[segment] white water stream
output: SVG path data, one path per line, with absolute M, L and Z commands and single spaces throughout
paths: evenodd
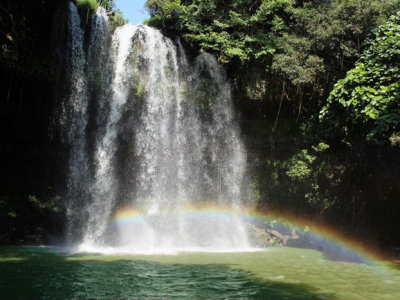
M 246 159 L 233 108 L 230 85 L 222 68 L 210 54 L 202 54 L 190 62 L 187 58 L 181 44 L 164 36 L 158 31 L 150 27 L 126 25 L 120 27 L 111 35 L 106 12 L 101 7 L 92 18 L 89 36 L 86 47 L 78 13 L 74 5 L 70 4 L 68 51 L 70 56 L 69 83 L 71 87 L 65 104 L 64 128 L 68 133 L 68 142 L 70 151 L 67 202 L 68 217 L 67 232 L 68 243 L 78 245 L 81 251 L 135 252 L 148 253 L 182 250 L 232 251 L 250 248 L 244 222 L 233 213 L 228 216 L 184 214 L 189 207 L 213 204 L 239 213 L 246 195 L 245 179 Z M 132 215 L 131 222 L 112 222 L 115 212 L 122 209 L 140 212 L 140 217 Z

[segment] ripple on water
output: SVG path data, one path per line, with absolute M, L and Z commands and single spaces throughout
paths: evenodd
M 130 256 L 76 255 L 62 255 L 48 249 L 15 247 L 0 247 L 0 292 L 5 299 L 23 299 L 32 298 L 55 299 L 97 298 L 101 299 L 114 298 L 259 298 L 268 299 L 296 298 L 307 299 L 330 298 L 361 299 L 400 299 L 400 272 L 395 269 L 385 268 L 378 265 L 354 264 L 343 264 L 323 258 L 322 254 L 314 250 L 275 248 L 265 252 L 243 253 L 187 253 L 176 255 L 140 255 Z

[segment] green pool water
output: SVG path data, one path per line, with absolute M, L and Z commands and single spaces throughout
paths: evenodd
M 46 247 L 4 247 L 0 248 L 0 299 L 65 299 L 94 298 L 98 299 L 119 298 L 241 298 L 284 299 L 400 299 L 400 271 L 395 265 L 383 264 L 357 264 L 330 260 L 318 251 L 292 248 L 270 248 L 264 251 L 241 253 L 183 253 L 175 255 L 85 255 L 81 254 L 67 255 Z

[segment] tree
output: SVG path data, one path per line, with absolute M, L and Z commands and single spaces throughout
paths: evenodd
M 397 144 L 400 130 L 400 12 L 389 19 L 387 23 L 374 30 L 373 37 L 366 42 L 367 48 L 353 69 L 348 72 L 346 77 L 336 84 L 320 114 L 321 121 L 328 126 L 335 129 L 347 142 L 351 143 L 355 135 L 363 134 L 367 142 L 374 144 L 388 143 Z
M 113 0 L 96 0 L 100 6 L 101 6 L 110 11 L 114 11 L 116 8 L 115 1 Z
M 351 69 L 361 53 L 363 42 L 373 28 L 383 23 L 396 9 L 400 9 L 400 3 L 396 0 L 342 0 L 320 1 L 262 0 L 147 0 L 146 5 L 151 17 L 147 22 L 148 25 L 159 28 L 169 35 L 179 35 L 187 46 L 213 53 L 229 70 L 237 90 L 245 92 L 247 98 L 268 98 L 279 104 L 282 95 L 289 95 L 288 99 L 298 117 L 302 113 L 317 114 L 337 79 L 344 77 L 347 71 Z

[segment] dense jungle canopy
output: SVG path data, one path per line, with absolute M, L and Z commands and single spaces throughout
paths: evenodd
M 398 217 L 400 210 L 400 33 L 400 2 L 395 0 L 321 0 L 148 0 L 146 6 L 151 16 L 145 24 L 158 28 L 169 37 L 180 38 L 190 57 L 202 51 L 212 53 L 224 65 L 234 90 L 234 99 L 251 166 L 250 171 L 259 209 L 308 216 L 338 227 L 342 230 L 381 246 L 399 247 L 400 224 Z M 60 188 L 63 178 L 56 175 L 65 164 L 65 151 L 53 123 L 58 90 L 62 87 L 62 69 L 65 62 L 61 45 L 65 37 L 68 1 L 8 0 L 0 5 L 0 71 L 3 79 L 0 85 L 0 117 L 1 121 L 0 242 L 21 242 L 48 239 L 62 235 L 64 209 Z M 112 1 L 76 0 L 82 17 L 82 26 L 88 26 L 87 18 L 100 4 L 111 12 L 116 27 L 126 22 Z

